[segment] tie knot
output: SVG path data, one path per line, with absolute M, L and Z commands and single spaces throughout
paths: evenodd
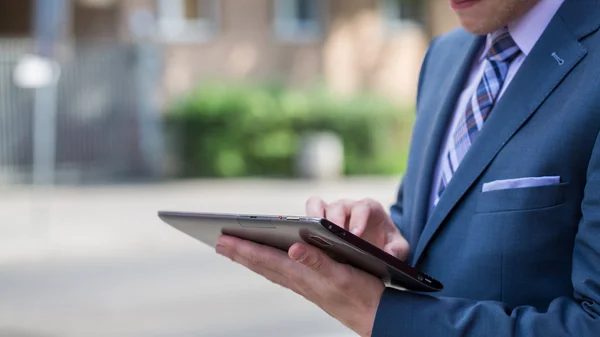
M 512 61 L 518 56 L 520 52 L 519 48 L 513 39 L 510 35 L 509 30 L 505 28 L 490 34 L 491 45 L 486 56 L 490 61 L 510 63 Z

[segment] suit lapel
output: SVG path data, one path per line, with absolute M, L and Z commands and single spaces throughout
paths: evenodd
M 424 229 L 417 245 L 413 259 L 413 264 L 417 265 L 424 251 L 444 221 L 463 196 L 488 166 L 502 148 L 509 140 L 533 114 L 565 77 L 581 60 L 586 55 L 587 51 L 579 42 L 560 15 L 556 15 L 532 51 L 528 56 L 508 88 L 492 112 L 480 134 L 456 172 L 438 203 Z M 563 60 L 560 64 L 554 56 L 558 57 Z
M 412 242 L 416 242 L 424 227 L 427 220 L 432 182 L 440 150 L 448 124 L 452 118 L 456 102 L 470 73 L 474 60 L 485 41 L 485 37 L 469 35 L 463 44 L 456 47 L 456 52 L 448 57 L 447 64 L 452 66 L 446 70 L 450 74 L 446 77 L 448 81 L 440 86 L 439 92 L 447 93 L 446 97 L 441 97 L 439 101 L 428 103 L 432 104 L 439 104 L 439 106 L 431 108 L 427 106 L 421 113 L 427 114 L 431 110 L 431 115 L 422 116 L 425 126 L 422 135 L 425 152 L 421 159 L 420 168 L 417 179 L 417 190 L 412 222 L 415 226 L 412 231 L 414 235 Z

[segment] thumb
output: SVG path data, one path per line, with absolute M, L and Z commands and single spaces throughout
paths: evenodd
M 312 270 L 317 272 L 327 277 L 333 275 L 333 270 L 335 267 L 333 260 L 321 250 L 308 244 L 296 243 L 290 248 L 288 253 L 290 258 L 295 261 L 304 265 Z

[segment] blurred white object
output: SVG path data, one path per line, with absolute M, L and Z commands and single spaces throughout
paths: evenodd
M 302 137 L 300 150 L 297 157 L 297 161 L 296 166 L 301 177 L 322 180 L 327 179 L 333 179 L 341 177 L 343 173 L 344 163 L 344 149 L 342 141 L 338 135 L 332 132 L 315 132 L 304 134 Z
M 56 83 L 60 75 L 60 68 L 57 62 L 52 60 L 35 55 L 27 54 L 22 57 L 18 62 L 13 73 L 13 79 L 16 85 L 22 88 L 32 89 L 46 87 Z

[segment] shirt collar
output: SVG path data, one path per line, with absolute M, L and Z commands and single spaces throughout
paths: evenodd
M 534 46 L 554 16 L 565 0 L 539 0 L 537 4 L 525 14 L 516 20 L 508 24 L 508 29 L 511 36 L 522 52 L 525 56 L 529 55 Z M 489 50 L 491 43 L 490 34 L 487 35 L 486 46 L 485 50 Z M 483 52 L 480 61 L 484 59 L 486 53 Z

